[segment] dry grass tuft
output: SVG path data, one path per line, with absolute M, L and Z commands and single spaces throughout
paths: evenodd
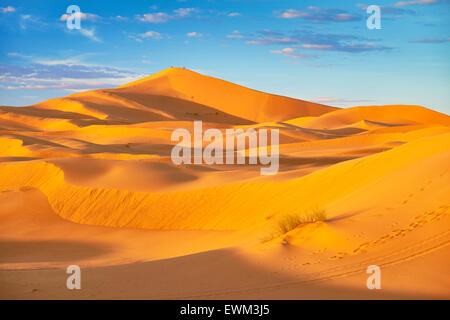
M 295 229 L 303 224 L 309 223 L 313 223 L 321 221 L 325 221 L 327 216 L 325 209 L 321 208 L 315 208 L 307 213 L 301 214 L 289 214 L 285 216 L 280 220 L 278 221 L 277 230 L 273 233 L 261 239 L 261 242 L 267 242 L 275 238 L 285 234 Z

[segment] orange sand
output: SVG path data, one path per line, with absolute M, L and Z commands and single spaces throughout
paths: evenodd
M 0 107 L 0 298 L 17 299 L 71 298 L 76 299 L 109 298 L 127 299 L 196 298 L 218 299 L 241 298 L 289 299 L 318 298 L 438 298 L 450 299 L 450 219 L 449 215 L 450 173 L 450 117 L 420 106 L 374 106 L 340 109 L 256 91 L 183 69 L 171 68 L 141 80 L 113 89 L 83 92 L 25 107 Z M 272 176 L 261 176 L 258 165 L 174 165 L 170 160 L 172 130 L 179 128 L 192 128 L 192 120 L 203 120 L 203 128 L 278 128 L 280 132 L 280 172 Z M 326 221 L 302 224 L 285 234 L 276 234 L 278 223 L 288 214 L 304 215 L 316 208 L 326 211 Z M 77 263 L 82 269 L 82 290 L 67 291 L 65 267 Z M 382 290 L 368 290 L 366 268 L 374 264 L 381 267 Z

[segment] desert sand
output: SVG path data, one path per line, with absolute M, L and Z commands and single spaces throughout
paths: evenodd
M 112 89 L 86 91 L 24 107 L 0 107 L 0 299 L 362 299 L 450 299 L 450 116 L 420 106 L 398 105 L 337 108 L 261 92 L 180 68 L 170 68 L 143 79 Z M 258 165 L 173 165 L 170 156 L 172 147 L 171 132 L 178 128 L 192 128 L 193 120 L 202 120 L 204 128 L 278 128 L 280 133 L 280 169 L 277 175 L 261 176 Z M 279 232 L 280 223 L 289 215 L 304 216 L 322 212 L 322 219 L 302 222 L 285 232 Z M 82 290 L 67 290 L 66 267 L 75 264 L 82 269 Z M 381 269 L 381 290 L 368 290 L 366 267 L 377 264 Z

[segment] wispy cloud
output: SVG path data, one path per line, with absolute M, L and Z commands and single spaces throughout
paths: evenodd
M 30 58 L 30 56 L 24 55 L 20 53 L 16 52 L 11 52 L 7 53 L 7 56 L 12 57 L 26 58 Z
M 293 36 L 287 36 L 279 32 L 268 30 L 262 30 L 257 32 L 257 35 L 246 35 L 245 40 L 246 44 L 261 45 L 284 44 L 293 44 L 298 43 L 298 39 Z
M 79 12 L 75 12 L 77 13 L 69 14 L 65 14 L 61 15 L 60 20 L 61 21 L 66 21 L 71 17 L 79 18 L 81 20 L 93 22 L 97 22 L 109 18 L 104 18 L 96 14 Z M 96 35 L 96 31 L 94 27 L 88 28 L 84 27 L 84 25 L 79 29 L 74 29 L 69 32 L 69 33 L 74 34 L 79 32 L 80 34 L 89 39 L 96 42 L 102 42 L 100 38 Z M 116 19 L 116 17 L 112 18 L 110 19 Z
M 160 33 L 156 31 L 150 30 L 146 32 L 141 34 L 135 35 L 137 34 L 128 34 L 128 38 L 129 38 L 141 43 L 142 42 L 146 39 L 149 39 L 160 40 L 164 38 L 163 34 Z
M 158 32 L 154 31 L 148 31 L 140 35 L 140 37 L 145 38 L 151 38 L 156 39 L 158 40 L 163 38 L 162 34 Z
M 435 38 L 417 39 L 413 40 L 410 42 L 417 43 L 425 43 L 432 44 L 443 43 L 450 42 L 450 37 L 446 38 Z
M 283 18 L 288 19 L 293 18 L 297 18 L 301 16 L 302 12 L 299 10 L 292 9 L 288 9 L 280 14 L 280 17 Z
M 162 12 L 158 12 L 158 13 L 145 14 L 141 16 L 137 16 L 137 19 L 142 22 L 159 23 L 164 23 L 168 21 L 171 17 L 171 16 L 167 14 Z
M 15 12 L 16 10 L 15 8 L 11 6 L 6 6 L 8 7 L 0 7 L 0 12 L 3 13 Z
M 290 37 L 265 37 L 260 39 L 252 40 L 247 40 L 246 43 L 248 44 L 261 45 L 280 44 L 293 44 L 298 42 L 297 39 Z
M 324 44 L 304 44 L 300 46 L 302 49 L 309 50 L 337 51 L 351 53 L 357 53 L 373 51 L 387 51 L 393 48 L 375 44 L 377 43 L 368 42 L 366 43 L 350 43 Z
M 365 99 L 349 99 L 333 97 L 318 97 L 314 98 L 308 99 L 308 101 L 325 104 L 343 104 L 352 103 L 350 104 L 357 103 L 367 103 L 374 102 L 373 100 Z
M 305 44 L 301 45 L 301 48 L 305 49 L 322 50 L 328 50 L 333 48 L 333 46 L 332 45 L 318 44 Z
M 225 38 L 230 39 L 243 39 L 244 37 L 244 35 L 239 32 L 241 31 L 235 30 L 230 34 L 225 36 Z
M 441 1 L 437 0 L 414 0 L 412 1 L 401 1 L 394 4 L 395 7 L 399 7 L 417 5 L 424 5 L 435 4 Z
M 256 34 L 241 34 L 238 30 L 225 37 L 231 39 L 244 40 L 247 44 L 256 45 L 289 45 L 289 48 L 293 48 L 305 50 L 328 51 L 334 51 L 350 53 L 357 53 L 373 51 L 385 51 L 393 49 L 379 44 L 371 40 L 353 35 L 320 33 L 304 30 L 297 30 L 288 35 L 282 33 L 269 30 L 262 30 Z M 286 55 L 288 52 L 281 51 L 276 53 Z
M 95 14 L 79 12 L 77 12 L 70 15 L 66 14 L 63 14 L 60 18 L 61 21 L 65 21 L 71 17 L 78 18 L 81 20 L 97 21 L 101 19 L 101 17 Z
M 10 90 L 34 90 L 55 89 L 78 90 L 100 88 L 112 87 L 132 81 L 142 77 L 142 75 L 126 70 L 105 66 L 90 64 L 84 64 L 76 59 L 54 60 L 35 59 L 40 62 L 18 65 L 0 64 L 0 87 Z
M 280 18 L 287 19 L 291 19 L 296 18 L 306 20 L 313 23 L 342 22 L 358 21 L 362 19 L 362 16 L 358 14 L 353 14 L 341 9 L 325 8 L 321 8 L 313 6 L 310 6 L 304 9 L 289 9 L 282 11 L 275 12 L 275 15 Z
M 186 34 L 188 37 L 202 37 L 203 35 L 202 33 L 198 33 L 194 31 L 195 32 L 190 32 Z
M 270 53 L 275 54 L 277 54 L 292 58 L 297 59 L 309 59 L 310 57 L 309 55 L 303 54 L 298 53 L 296 49 L 288 47 L 280 50 L 274 50 L 270 51 Z
M 101 42 L 101 40 L 96 36 L 95 31 L 94 29 L 81 28 L 80 30 L 79 28 L 80 33 L 84 36 L 96 42 Z
M 165 23 L 172 19 L 187 17 L 193 13 L 198 10 L 194 8 L 180 8 L 172 11 L 174 12 L 170 14 L 164 12 L 148 13 L 141 15 L 136 15 L 136 19 L 142 22 L 155 23 L 155 24 L 160 23 Z
M 386 15 L 391 17 L 388 18 L 392 18 L 392 16 L 396 17 L 400 17 L 404 15 L 414 15 L 417 13 L 416 12 L 410 9 L 403 8 L 392 6 L 380 6 L 381 12 L 384 18 Z M 364 4 L 357 4 L 356 6 L 361 9 L 365 11 L 367 10 L 368 5 Z
M 118 15 L 112 18 L 115 20 L 120 21 L 127 21 L 130 19 L 127 17 L 125 17 Z
M 65 13 L 61 15 L 60 20 L 61 21 L 66 21 L 70 17 L 72 16 L 77 17 L 81 20 L 85 21 L 96 22 L 108 23 L 113 22 L 125 22 L 130 21 L 129 17 L 122 16 L 120 15 L 112 16 L 106 17 L 108 16 L 101 16 L 97 14 L 80 12 L 78 12 L 71 14 L 67 14 Z
M 196 11 L 196 9 L 194 8 L 181 8 L 174 10 L 175 16 L 178 17 L 183 17 L 188 16 L 192 13 Z
M 21 15 L 20 16 L 19 25 L 22 30 L 26 30 L 30 25 L 33 25 L 41 27 L 46 25 L 46 23 L 42 22 L 39 18 L 30 14 L 23 14 Z

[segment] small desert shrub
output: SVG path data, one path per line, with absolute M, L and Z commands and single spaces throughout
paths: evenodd
M 315 207 L 317 208 L 312 209 L 309 213 L 307 213 L 306 217 L 308 221 L 306 222 L 312 223 L 320 221 L 325 221 L 327 217 L 327 215 L 325 209 Z
M 282 218 L 278 223 L 278 230 L 280 235 L 283 234 L 287 233 L 305 222 L 302 216 L 294 214 L 289 214 Z
M 310 223 L 314 223 L 320 221 L 326 221 L 326 213 L 325 209 L 319 208 L 315 208 L 310 211 L 303 214 L 288 214 L 278 221 L 277 230 L 273 233 L 261 239 L 261 242 L 267 242 L 275 238 L 285 234 L 295 229 L 299 226 L 303 224 Z

